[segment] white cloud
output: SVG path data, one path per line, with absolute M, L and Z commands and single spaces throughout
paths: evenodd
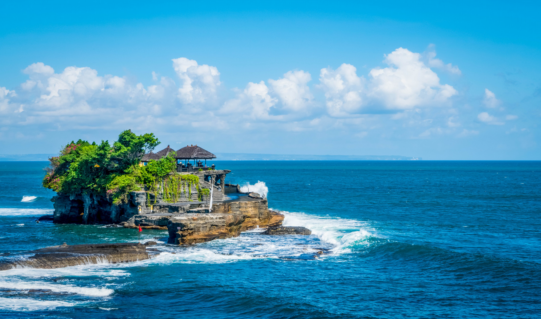
M 283 78 L 276 80 L 268 80 L 269 84 L 273 91 L 278 97 L 282 103 L 285 109 L 296 112 L 305 110 L 307 106 L 311 103 L 313 97 L 307 84 L 311 79 L 311 75 L 307 72 L 301 71 L 290 71 L 285 74 Z
M 182 102 L 190 104 L 202 104 L 213 100 L 216 98 L 217 90 L 221 83 L 219 78 L 220 74 L 216 67 L 207 65 L 198 65 L 197 61 L 181 57 L 182 58 L 173 59 L 173 67 L 181 81 L 181 85 L 178 91 L 178 97 Z
M 244 90 L 238 93 L 236 98 L 226 101 L 220 112 L 223 114 L 235 114 L 242 113 L 246 117 L 254 119 L 269 119 L 273 118 L 269 114 L 270 110 L 277 103 L 277 99 L 270 96 L 269 89 L 265 84 L 263 80 L 259 83 L 249 83 Z
M 503 125 L 504 123 L 499 121 L 498 119 L 486 112 L 481 112 L 483 113 L 478 114 L 477 118 L 482 122 L 492 125 Z
M 445 64 L 442 60 L 435 58 L 436 56 L 435 46 L 434 45 L 430 45 L 428 49 L 425 53 L 427 61 L 428 66 L 430 67 L 437 68 L 456 75 L 461 75 L 462 73 L 460 69 L 456 66 L 452 65 L 451 63 Z
M 371 85 L 369 95 L 382 102 L 387 109 L 398 110 L 403 110 L 426 106 L 437 106 L 443 104 L 448 101 L 450 97 L 458 93 L 452 86 L 445 84 L 441 85 L 437 75 L 421 61 L 421 55 L 399 47 L 398 49 L 386 56 L 385 62 L 391 67 L 385 68 L 375 68 L 370 71 Z
M 320 76 L 320 86 L 325 93 L 327 110 L 331 116 L 338 117 L 348 116 L 349 114 L 358 112 L 363 104 L 363 93 L 364 79 L 357 76 L 356 69 L 353 65 L 343 63 L 340 67 L 335 70 L 328 68 L 321 69 Z
M 495 108 L 501 104 L 501 103 L 496 97 L 494 93 L 487 89 L 485 89 L 485 95 L 483 101 L 484 105 L 489 108 Z
M 0 114 L 6 113 L 8 110 L 9 100 L 8 95 L 10 94 L 10 90 L 8 90 L 4 87 L 0 87 Z
M 518 119 L 518 116 L 514 115 L 506 115 L 506 120 L 514 120 Z
M 51 67 L 41 62 L 37 62 L 32 64 L 23 70 L 23 73 L 28 74 L 32 77 L 41 76 L 46 76 L 44 77 L 50 76 L 54 74 L 54 69 Z
M 413 138 L 430 138 L 444 133 L 462 137 L 480 133 L 469 129 L 467 122 L 460 121 L 459 114 L 451 108 L 439 108 L 451 104 L 451 98 L 458 93 L 452 86 L 443 83 L 431 67 L 435 67 L 435 56 L 426 56 L 400 48 L 385 56 L 386 67 L 369 69 L 368 75 L 359 76 L 355 66 L 344 63 L 334 70 L 330 67 L 321 69 L 318 86 L 324 94 L 324 100 L 318 100 L 310 87 L 311 74 L 301 70 L 289 71 L 280 78 L 248 83 L 245 87 L 236 90 L 229 100 L 222 99 L 220 75 L 216 67 L 198 64 L 195 60 L 181 58 L 173 60 L 173 67 L 180 80 L 160 76 L 158 72 L 152 72 L 152 85 L 148 86 L 131 81 L 128 77 L 100 74 L 93 68 L 71 66 L 55 72 L 53 68 L 40 62 L 28 66 L 23 72 L 28 75 L 28 80 L 12 91 L 0 86 L 0 121 L 3 125 L 36 126 L 48 130 L 78 128 L 93 129 L 134 127 L 151 131 L 170 127 L 203 130 L 225 130 L 229 128 L 240 130 L 270 129 L 285 131 L 311 131 L 338 130 L 357 138 L 398 135 Z M 504 115 L 500 120 L 484 111 L 478 115 L 478 121 L 493 125 L 503 125 Z M 506 115 L 505 120 L 516 119 L 515 115 Z M 319 112 L 324 102 L 327 112 Z M 378 130 L 384 131 L 389 127 L 393 128 L 382 135 Z
M 320 86 L 325 93 L 327 110 L 330 115 L 336 117 L 344 117 L 360 112 L 362 107 L 366 106 L 381 107 L 388 110 L 397 110 L 401 111 L 423 107 L 430 107 L 446 105 L 457 92 L 452 86 L 440 83 L 439 77 L 422 60 L 421 54 L 412 52 L 400 47 L 385 57 L 384 62 L 390 66 L 383 68 L 375 68 L 370 71 L 368 81 L 356 75 L 356 69 L 353 65 L 343 64 L 337 69 L 325 68 L 320 71 Z M 436 63 L 432 55 L 432 64 Z

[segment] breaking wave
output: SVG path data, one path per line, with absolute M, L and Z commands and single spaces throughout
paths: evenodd
M 356 220 L 318 216 L 301 213 L 295 213 L 280 211 L 285 215 L 284 226 L 301 226 L 309 228 L 312 232 L 312 236 L 268 236 L 260 234 L 264 229 L 258 229 L 242 233 L 239 237 L 217 240 L 187 248 L 168 245 L 159 245 L 155 247 L 162 253 L 153 259 L 137 262 L 131 265 L 154 264 L 189 263 L 227 263 L 258 259 L 266 259 L 295 258 L 305 255 L 310 255 L 322 249 L 327 250 L 333 256 L 350 253 L 356 250 L 367 248 L 370 244 L 370 239 L 378 236 L 375 231 L 365 223 Z
M 23 196 L 22 200 L 20 201 L 23 202 L 31 202 L 35 201 L 37 197 L 35 196 Z
M 10 208 L 0 208 L 0 216 L 29 216 L 44 215 L 51 214 L 55 211 L 52 209 L 30 209 Z
M 100 301 L 112 295 L 115 291 L 111 287 L 118 278 L 130 276 L 130 272 L 120 269 L 111 269 L 112 264 L 106 265 L 87 265 L 53 269 L 17 268 L 0 272 L 0 293 L 5 296 L 0 296 L 0 310 L 27 311 L 52 310 L 59 307 L 72 307 L 84 302 Z M 20 296 L 32 296 L 31 292 L 58 295 L 57 298 L 63 298 L 64 301 L 57 300 L 49 301 L 38 298 L 16 298 Z M 103 287 L 95 287 L 92 283 L 97 283 Z M 11 296 L 6 298 L 6 294 Z
M 252 185 L 248 183 L 244 185 L 240 188 L 243 193 L 248 193 L 252 192 L 257 193 L 263 197 L 263 198 L 267 198 L 268 191 L 268 187 L 266 186 L 265 182 L 259 181 L 256 184 Z
M 331 245 L 333 253 L 349 253 L 354 249 L 369 245 L 368 239 L 372 237 L 376 237 L 374 229 L 370 228 L 367 224 L 357 220 L 345 219 L 334 217 L 328 217 L 316 216 L 303 213 L 294 213 L 279 211 L 286 216 L 283 223 L 284 226 L 302 226 L 311 230 L 313 235 L 317 236 L 320 240 Z
M 102 297 L 111 295 L 114 291 L 113 289 L 103 288 L 96 288 L 80 287 L 71 285 L 57 284 L 52 284 L 47 282 L 37 281 L 9 280 L 11 281 L 0 281 L 0 289 L 17 290 L 45 290 L 50 291 L 55 293 L 76 294 L 80 295 L 98 297 Z

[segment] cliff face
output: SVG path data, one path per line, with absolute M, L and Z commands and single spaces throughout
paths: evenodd
M 154 205 L 147 204 L 147 194 L 143 192 L 131 192 L 126 203 L 119 205 L 114 205 L 106 197 L 93 195 L 81 195 L 69 196 L 60 194 L 53 198 L 55 210 L 53 218 L 55 223 L 102 224 L 121 223 L 124 227 L 135 228 L 140 226 L 146 228 L 168 230 L 169 234 L 169 242 L 181 245 L 187 245 L 204 242 L 219 238 L 226 238 L 239 236 L 241 232 L 259 227 L 280 226 L 284 216 L 268 210 L 268 203 L 266 199 L 243 196 L 236 200 L 217 202 L 212 208 L 212 212 L 209 212 L 208 204 L 202 202 L 166 203 L 158 199 Z M 154 204 L 154 198 L 150 196 L 150 202 Z
M 139 207 L 145 208 L 147 198 L 145 192 L 133 192 L 129 194 L 127 203 L 119 205 L 113 205 L 110 200 L 103 196 L 90 194 L 70 195 L 65 195 L 59 194 L 53 198 L 54 206 L 55 210 L 53 219 L 55 223 L 67 223 L 90 224 L 103 223 L 107 224 L 112 223 L 119 223 L 128 220 L 139 213 Z
M 208 241 L 219 238 L 221 239 L 239 236 L 241 232 L 259 227 L 278 226 L 282 223 L 284 216 L 268 210 L 268 203 L 266 199 L 247 199 L 221 203 L 212 207 L 212 213 L 208 213 L 208 209 L 194 210 L 185 214 L 181 214 L 170 218 L 167 223 L 167 228 L 169 232 L 169 242 L 181 245 L 189 245 Z

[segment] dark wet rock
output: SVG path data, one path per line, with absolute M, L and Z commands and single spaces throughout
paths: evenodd
M 54 219 L 54 215 L 46 215 L 39 217 L 37 221 L 53 221 Z
M 44 248 L 26 253 L 34 253 L 34 255 L 26 259 L 12 260 L 8 260 L 0 262 L 0 270 L 6 270 L 18 267 L 25 267 L 49 269 L 66 267 L 87 264 L 95 264 L 103 262 L 114 263 L 123 263 L 149 259 L 157 254 L 148 252 L 145 245 L 129 243 L 111 244 L 68 245 L 65 242 L 63 245 Z
M 277 227 L 270 227 L 262 234 L 269 235 L 311 235 L 311 231 L 308 229 L 304 227 L 279 226 Z
M 149 241 L 143 244 L 146 246 L 153 246 L 157 245 L 157 242 L 155 241 Z

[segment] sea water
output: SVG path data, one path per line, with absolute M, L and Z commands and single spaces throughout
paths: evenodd
M 240 237 L 214 241 L 185 248 L 166 244 L 167 231 L 143 230 L 141 241 L 158 240 L 161 253 L 156 259 L 120 265 L 109 264 L 85 265 L 51 270 L 23 268 L 0 272 L 0 318 L 25 318 L 39 316 L 66 318 L 254 318 L 540 318 L 541 307 L 541 162 L 441 162 L 423 161 L 295 162 L 244 162 L 215 162 L 218 168 L 231 169 L 226 181 L 239 184 L 252 191 L 267 191 L 269 206 L 285 215 L 284 225 L 309 227 L 312 231 L 312 236 L 264 236 L 259 229 L 244 233 Z M 57 225 L 50 222 L 36 223 L 36 218 L 53 212 L 51 198 L 55 193 L 40 187 L 46 162 L 0 162 L 0 253 L 17 253 L 54 245 L 138 241 L 138 230 L 106 227 L 102 225 Z M 316 259 L 311 258 L 318 249 L 324 249 L 327 253 Z

